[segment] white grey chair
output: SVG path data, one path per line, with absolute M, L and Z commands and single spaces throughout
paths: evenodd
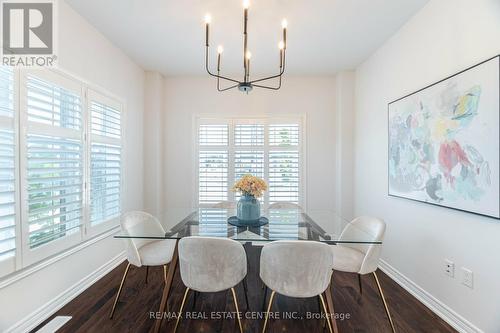
M 382 248 L 380 244 L 365 244 L 345 243 L 331 246 L 333 257 L 333 269 L 339 271 L 357 273 L 360 292 L 362 294 L 362 286 L 361 275 L 372 274 L 374 278 L 393 332 L 395 332 L 393 321 L 378 278 L 376 272 L 378 265 Z M 361 216 L 350 222 L 343 230 L 339 238 L 346 241 L 360 239 L 369 235 L 372 240 L 382 242 L 384 237 L 386 228 L 385 222 L 377 218 L 368 216 Z
M 230 201 L 221 201 L 217 203 L 210 206 L 210 208 L 214 208 L 229 209 L 235 209 L 236 207 L 236 202 Z
M 274 297 L 276 293 L 290 297 L 300 298 L 319 297 L 325 314 L 329 314 L 322 294 L 329 288 L 332 271 L 333 254 L 329 245 L 323 243 L 311 241 L 275 241 L 265 245 L 262 250 L 260 261 L 260 277 L 266 286 L 272 291 L 265 314 L 265 319 L 262 332 L 265 332 Z M 327 315 L 327 320 L 330 332 L 333 332 L 330 316 Z
M 127 258 L 128 262 L 117 293 L 109 318 L 113 317 L 116 307 L 118 301 L 128 274 L 130 266 L 141 267 L 146 266 L 146 284 L 148 276 L 149 267 L 154 266 L 163 266 L 164 279 L 166 283 L 167 269 L 167 265 L 171 262 L 175 247 L 176 240 L 165 240 L 145 239 L 132 238 L 125 239 L 127 250 Z M 157 235 L 161 235 L 165 234 L 165 230 L 161 225 L 157 218 L 145 212 L 139 211 L 132 211 L 122 215 L 120 221 L 121 227 L 123 232 L 129 234 Z
M 301 206 L 295 203 L 291 202 L 276 202 L 269 205 L 269 209 L 302 209 Z
M 245 283 L 245 279 L 247 272 L 247 260 L 245 251 L 243 247 L 239 242 L 227 238 L 191 236 L 182 238 L 178 244 L 179 265 L 181 278 L 186 288 L 181 304 L 174 331 L 174 333 L 177 329 L 187 296 L 190 290 L 197 292 L 218 292 L 226 290 L 231 290 L 236 310 L 239 313 L 238 303 L 234 287 L 241 282 Z M 239 314 L 237 317 L 240 332 L 244 332 Z M 244 283 L 245 291 L 245 297 L 248 297 L 246 285 Z

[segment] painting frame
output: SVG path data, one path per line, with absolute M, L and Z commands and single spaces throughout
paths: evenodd
M 498 70 L 497 84 L 499 88 L 497 92 L 498 102 L 498 118 L 497 131 L 498 135 L 497 139 L 500 148 L 500 54 L 498 54 L 457 72 L 442 79 L 427 85 L 424 87 L 396 99 L 388 103 L 387 108 L 387 187 L 387 192 L 389 197 L 406 199 L 411 201 L 418 202 L 456 211 L 463 212 L 488 218 L 498 220 L 500 220 L 500 200 L 498 200 L 498 205 L 497 209 L 498 215 L 492 215 L 484 213 L 438 203 L 409 197 L 399 194 L 391 193 L 391 182 L 390 167 L 391 159 L 390 155 L 391 151 L 391 105 L 415 95 L 444 82 L 460 75 L 470 70 L 496 59 L 496 63 Z M 499 153 L 499 162 L 496 166 L 497 174 L 500 174 L 500 151 Z M 497 192 L 500 197 L 500 180 L 499 182 Z

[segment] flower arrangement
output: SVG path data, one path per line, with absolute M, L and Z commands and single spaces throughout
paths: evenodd
M 232 191 L 241 193 L 243 195 L 251 195 L 257 198 L 262 197 L 263 192 L 267 190 L 267 183 L 262 179 L 253 175 L 247 174 L 238 180 L 233 186 Z

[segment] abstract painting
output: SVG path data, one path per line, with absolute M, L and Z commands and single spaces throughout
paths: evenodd
M 499 178 L 500 152 L 500 95 L 500 56 L 497 56 L 395 101 L 389 103 L 388 136 L 389 141 L 388 162 L 389 195 L 425 202 L 496 218 L 500 218 L 500 182 Z

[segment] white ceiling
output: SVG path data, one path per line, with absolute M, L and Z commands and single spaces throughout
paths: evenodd
M 281 19 L 288 18 L 287 49 L 287 73 L 299 75 L 317 75 L 332 74 L 345 69 L 353 69 L 371 54 L 429 0 L 252 0 L 249 11 L 249 49 L 252 53 L 251 67 L 253 74 L 265 74 L 277 72 L 279 63 L 279 53 L 277 45 L 281 38 Z M 212 16 L 211 33 L 211 58 L 215 59 L 217 45 L 221 43 L 224 47 L 222 66 L 224 73 L 240 73 L 242 69 L 242 0 L 66 0 L 71 6 L 114 43 L 145 69 L 158 71 L 166 75 L 199 75 L 204 73 L 204 15 L 209 12 Z

